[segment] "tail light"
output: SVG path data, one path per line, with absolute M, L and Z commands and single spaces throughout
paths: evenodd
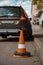
M 28 22 L 26 18 L 27 17 L 21 17 L 20 22 L 24 23 L 22 24 L 22 28 L 20 28 L 24 31 L 27 30 L 26 26 L 26 22 Z
M 21 17 L 20 22 L 27 22 L 27 19 L 25 17 Z
M 22 21 L 24 19 L 25 21 L 25 17 L 21 17 Z

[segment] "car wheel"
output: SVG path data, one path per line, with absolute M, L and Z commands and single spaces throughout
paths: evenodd
M 34 40 L 34 36 L 32 35 L 31 37 L 27 36 L 24 38 L 26 41 L 33 41 Z
M 24 36 L 25 40 L 32 41 L 34 40 L 34 36 L 32 35 L 32 31 L 28 33 Z

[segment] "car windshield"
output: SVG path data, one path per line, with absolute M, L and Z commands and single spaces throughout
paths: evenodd
M 21 16 L 20 9 L 19 7 L 0 7 L 0 16 L 18 16 L 16 17 Z

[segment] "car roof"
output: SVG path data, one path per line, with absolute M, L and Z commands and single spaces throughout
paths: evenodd
M 12 7 L 16 8 L 20 8 L 22 6 L 0 6 L 0 8 L 2 8 L 11 7 L 12 9 Z

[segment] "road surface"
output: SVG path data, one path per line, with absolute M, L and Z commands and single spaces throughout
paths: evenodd
M 18 46 L 18 42 L 19 44 L 18 39 L 16 42 L 15 40 L 17 39 L 13 38 L 8 38 L 7 40 L 3 39 L 0 37 L 0 65 L 42 65 L 41 61 L 37 53 L 36 48 L 34 45 L 35 43 L 35 41 L 25 41 L 25 43 L 24 43 L 26 46 L 26 51 L 30 52 L 32 56 L 33 57 L 23 58 L 14 58 L 13 55 L 16 50 L 17 52 Z M 33 26 L 32 30 L 33 28 L 33 35 L 36 35 L 34 34 L 40 33 L 41 35 L 42 31 L 41 32 L 39 26 Z M 41 38 L 40 40 L 43 42 Z M 41 30 L 42 30 L 42 29 L 41 28 Z M 39 33 L 39 31 L 40 31 L 40 32 Z M 37 37 L 36 36 L 36 38 L 37 38 Z

